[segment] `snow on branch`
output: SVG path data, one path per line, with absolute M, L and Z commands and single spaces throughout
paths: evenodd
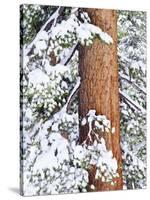
M 80 86 L 80 77 L 78 77 L 77 82 L 70 95 L 68 98 L 66 105 L 66 112 L 68 109 L 72 99 L 78 90 Z
M 50 119 L 43 124 L 43 127 L 47 129 L 50 125 L 51 127 L 51 125 L 53 121 L 53 119 L 56 121 L 62 118 L 63 118 L 64 115 L 67 111 L 71 101 L 74 96 L 79 88 L 80 84 L 80 76 L 77 80 L 77 82 L 68 98 L 67 102 L 66 103 L 61 109 L 61 110 L 56 113 L 51 117 L 50 118 Z
M 119 91 L 119 92 L 122 98 L 126 100 L 124 101 L 127 101 L 129 106 L 143 113 L 144 115 L 146 112 L 146 110 L 136 102 L 131 99 L 128 95 L 120 90 Z
M 50 15 L 50 17 L 42 27 L 39 32 L 38 32 L 36 36 L 33 40 L 25 49 L 25 55 L 29 55 L 28 54 L 31 50 L 33 47 L 33 46 L 39 38 L 40 34 L 44 31 L 45 31 L 45 30 L 50 23 L 52 25 L 50 26 L 55 26 L 56 24 L 57 18 L 58 18 L 60 14 L 60 10 L 62 13 L 62 9 L 60 6 L 52 15 L 51 17 Z
M 65 58 L 60 61 L 60 64 L 65 65 L 67 65 L 71 59 L 73 55 L 77 48 L 78 44 L 77 42 L 75 45 L 73 45 L 68 54 Z
M 93 38 L 94 40 L 95 36 L 98 36 L 99 38 L 100 39 L 107 44 L 112 44 L 113 42 L 113 40 L 111 36 L 105 32 L 103 32 L 101 28 L 100 28 L 95 25 L 88 23 L 80 23 L 80 26 L 77 26 L 76 30 L 77 34 L 77 36 L 79 40 L 82 45 L 85 45 L 85 40 L 86 42 L 87 40 L 86 45 L 89 45 L 93 43 Z
M 135 145 L 135 149 L 137 152 L 142 148 L 145 146 L 145 141 L 142 141 L 142 142 Z
M 82 118 L 81 125 L 84 126 L 87 124 L 88 124 L 89 130 L 87 134 L 87 136 L 85 140 L 84 140 L 82 144 L 86 144 L 89 138 L 90 142 L 92 142 L 92 136 L 93 134 L 96 138 L 98 142 L 99 140 L 100 142 L 99 133 L 110 133 L 114 134 L 115 132 L 115 127 L 111 127 L 111 121 L 107 119 L 108 118 L 104 115 L 96 115 L 96 111 L 95 109 L 91 109 L 83 119 Z M 97 131 L 97 130 L 99 130 L 98 134 Z
M 135 83 L 128 78 L 129 77 L 121 73 L 119 73 L 119 77 L 124 80 L 133 85 L 134 87 L 145 95 L 146 95 L 146 91 L 142 88 L 140 87 Z

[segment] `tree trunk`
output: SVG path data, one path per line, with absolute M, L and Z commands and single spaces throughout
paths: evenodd
M 94 165 L 89 171 L 89 185 L 96 185 L 96 191 L 115 190 L 122 189 L 122 165 L 120 143 L 120 122 L 119 99 L 119 92 L 118 75 L 117 52 L 117 16 L 116 11 L 112 10 L 89 9 L 85 9 L 91 19 L 91 23 L 101 28 L 103 31 L 108 33 L 113 39 L 113 44 L 109 45 L 103 42 L 98 39 L 96 39 L 91 47 L 79 47 L 79 73 L 81 77 L 81 84 L 79 94 L 79 113 L 80 119 L 86 116 L 86 115 L 90 109 L 95 109 L 97 114 L 106 115 L 109 120 L 111 121 L 112 127 L 115 127 L 115 134 L 110 134 L 106 133 L 104 137 L 106 142 L 107 150 L 111 149 L 115 158 L 117 159 L 118 164 L 118 168 L 119 178 L 115 179 L 117 183 L 113 187 L 108 183 L 104 183 L 99 180 L 95 180 L 95 170 L 96 172 Z M 81 144 L 86 138 L 88 131 L 88 126 L 80 126 L 80 135 L 79 139 Z

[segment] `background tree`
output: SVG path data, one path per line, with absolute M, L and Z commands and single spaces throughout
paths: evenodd
M 121 137 L 123 164 L 123 171 L 124 187 L 128 189 L 140 188 L 144 188 L 146 185 L 146 12 L 126 11 L 119 11 L 118 26 L 118 46 L 119 68 L 120 90 L 121 129 Z

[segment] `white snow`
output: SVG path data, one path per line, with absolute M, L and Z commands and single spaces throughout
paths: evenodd
M 36 42 L 35 45 L 36 49 L 38 52 L 42 50 L 45 50 L 47 47 L 47 45 L 45 41 L 44 40 L 40 40 Z
M 85 117 L 82 119 L 81 125 L 84 126 L 85 125 L 87 121 Z
M 111 132 L 114 134 L 115 132 L 115 127 L 113 127 Z
M 106 33 L 104 32 L 98 27 L 92 24 L 86 23 L 81 24 L 79 27 L 78 25 L 76 32 L 77 30 L 77 33 L 78 37 L 80 42 L 81 40 L 81 44 L 84 44 L 84 41 L 87 40 L 92 39 L 93 35 L 92 37 L 92 34 L 97 35 L 99 36 L 101 40 L 108 44 L 114 43 L 113 42 L 113 41 L 111 37 L 112 36 L 110 36 Z
M 34 69 L 36 70 L 31 71 L 28 76 L 29 78 L 29 83 L 33 84 L 34 86 L 34 87 L 38 84 L 42 84 L 40 83 L 47 84 L 49 81 L 49 77 L 43 72 L 39 69 Z
M 79 145 L 77 145 L 74 150 L 74 157 L 80 160 L 84 159 L 85 155 L 85 149 L 83 149 L 83 147 Z
M 36 171 L 40 171 L 44 169 L 49 169 L 53 171 L 54 168 L 58 168 L 60 164 L 64 162 L 64 160 L 69 160 L 68 149 L 68 141 L 64 138 L 58 133 L 52 133 L 49 140 L 51 143 L 51 145 L 48 151 L 38 156 L 34 165 L 33 171 L 36 172 Z
M 95 186 L 93 185 L 90 186 L 92 190 L 95 190 Z

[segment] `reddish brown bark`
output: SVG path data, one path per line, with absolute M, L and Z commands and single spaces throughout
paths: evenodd
M 95 168 L 93 165 L 89 171 L 89 185 L 94 184 L 96 187 L 96 191 L 111 190 L 115 190 L 122 189 L 122 172 L 121 168 L 122 166 L 120 144 L 120 122 L 119 99 L 119 92 L 118 75 L 117 52 L 117 16 L 116 11 L 112 10 L 86 9 L 90 17 L 92 24 L 94 24 L 101 28 L 103 31 L 108 33 L 113 39 L 113 44 L 109 45 L 103 42 L 98 39 L 96 39 L 91 47 L 80 47 L 79 52 L 79 73 L 81 77 L 81 85 L 79 93 L 79 115 L 81 120 L 86 115 L 90 109 L 95 109 L 97 114 L 106 115 L 109 120 L 111 121 L 112 127 L 115 127 L 115 134 L 105 134 L 104 139 L 105 137 L 107 149 L 111 149 L 118 162 L 118 172 L 120 176 L 119 178 L 116 178 L 116 185 L 112 186 L 108 183 L 103 183 L 99 180 L 95 180 Z M 80 144 L 84 141 L 87 135 L 88 131 L 88 127 L 80 126 Z

